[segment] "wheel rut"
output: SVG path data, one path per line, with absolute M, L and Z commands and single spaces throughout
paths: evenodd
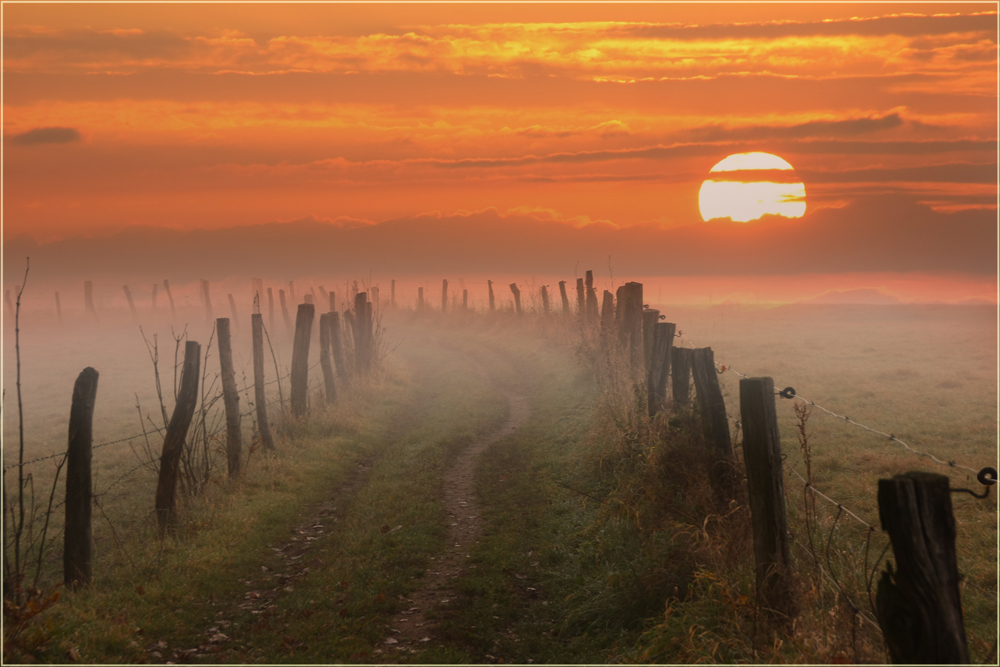
M 507 419 L 499 429 L 475 442 L 465 449 L 446 473 L 443 497 L 444 509 L 449 522 L 445 551 L 433 561 L 422 579 L 421 587 L 406 597 L 407 608 L 393 618 L 389 635 L 374 653 L 414 652 L 435 639 L 437 624 L 431 616 L 436 609 L 446 608 L 456 597 L 455 580 L 467 570 L 468 560 L 482 530 L 481 511 L 476 499 L 474 477 L 477 459 L 491 444 L 517 430 L 530 416 L 530 406 L 524 396 L 499 388 L 509 407 Z

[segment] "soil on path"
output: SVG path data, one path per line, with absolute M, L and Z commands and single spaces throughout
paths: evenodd
M 479 455 L 493 443 L 514 431 L 531 416 L 527 398 L 503 389 L 499 389 L 509 405 L 508 418 L 498 430 L 472 444 L 464 450 L 444 477 L 445 483 L 443 498 L 445 512 L 450 522 L 445 552 L 435 560 L 422 579 L 422 587 L 407 596 L 408 607 L 393 619 L 389 636 L 384 640 L 386 648 L 414 652 L 423 644 L 434 639 L 436 624 L 430 617 L 430 613 L 436 608 L 449 604 L 458 594 L 454 587 L 454 580 L 465 571 L 470 554 L 480 535 L 482 522 L 475 492 L 474 473 Z

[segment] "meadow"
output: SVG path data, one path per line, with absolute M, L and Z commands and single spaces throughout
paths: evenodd
M 245 426 L 246 475 L 231 483 L 217 467 L 206 489 L 184 501 L 183 527 L 176 538 L 157 539 L 151 516 L 155 472 L 143 464 L 161 441 L 152 426 L 161 421 L 149 349 L 127 313 L 103 313 L 101 325 L 79 322 L 61 328 L 25 312 L 20 323 L 26 461 L 56 453 L 65 446 L 70 394 L 76 374 L 89 364 L 101 373 L 95 417 L 95 445 L 140 433 L 140 408 L 149 437 L 95 449 L 95 578 L 90 588 L 62 595 L 6 653 L 46 661 L 141 661 L 438 662 L 749 661 L 810 662 L 886 660 L 866 597 L 872 568 L 888 540 L 878 529 L 877 480 L 914 469 L 949 474 L 952 487 L 980 489 L 971 475 L 912 454 L 894 442 L 813 408 L 806 424 L 808 448 L 801 447 L 792 400 L 777 400 L 785 463 L 804 476 L 807 448 L 815 487 L 877 529 L 873 531 L 819 497 L 809 530 L 802 482 L 789 470 L 784 479 L 804 611 L 794 631 L 785 634 L 765 628 L 752 608 L 745 507 L 716 508 L 702 470 L 695 436 L 643 417 L 634 397 L 604 379 L 593 341 L 581 338 L 575 318 L 516 318 L 502 306 L 498 314 L 384 312 L 388 354 L 375 375 L 342 385 L 337 405 L 323 408 L 318 367 L 310 372 L 312 412 L 306 423 L 278 419 L 279 451 L 270 455 L 254 445 L 249 419 Z M 983 306 L 815 306 L 686 308 L 655 304 L 682 333 L 674 345 L 712 346 L 718 363 L 747 376 L 768 375 L 817 405 L 896 436 L 915 449 L 976 469 L 997 463 L 997 309 Z M 459 451 L 504 421 L 503 387 L 524 393 L 532 408 L 528 422 L 487 449 L 476 470 L 476 486 L 487 527 L 471 554 L 453 607 L 437 611 L 438 634 L 417 652 L 394 652 L 381 641 L 443 546 L 442 477 Z M 977 662 L 996 650 L 997 501 L 953 493 L 961 586 L 970 649 Z M 267 608 L 240 607 L 287 563 L 276 550 L 294 529 L 311 536 L 310 570 Z M 4 467 L 17 462 L 14 338 L 8 318 L 4 339 Z M 148 342 L 156 334 L 166 409 L 173 407 L 174 342 L 168 321 L 151 319 L 142 327 Z M 270 334 L 282 375 L 291 357 L 291 339 L 280 322 Z M 203 314 L 193 309 L 181 313 L 191 338 L 207 344 L 210 333 Z M 36 493 L 45 500 L 57 458 L 32 464 Z M 238 386 L 250 375 L 249 334 L 235 338 Z M 738 415 L 737 373 L 719 375 L 730 415 Z M 46 590 L 62 577 L 58 549 L 46 559 L 40 584 Z M 330 520 L 305 525 L 322 505 Z M 217 356 L 209 352 L 208 378 L 217 373 Z M 269 387 L 269 401 L 278 412 L 277 386 Z M 61 517 L 56 510 L 51 533 L 58 536 Z M 268 350 L 267 379 L 276 377 Z M 212 454 L 225 460 L 218 440 Z

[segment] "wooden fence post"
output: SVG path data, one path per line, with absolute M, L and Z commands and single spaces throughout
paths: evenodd
M 655 309 L 644 309 L 641 314 L 642 320 L 642 338 L 644 367 L 647 378 L 652 370 L 654 340 L 656 325 L 659 321 L 660 311 Z
M 370 371 L 373 359 L 373 323 L 372 304 L 368 299 L 367 292 L 358 292 L 355 297 L 355 310 L 354 314 L 355 334 L 355 349 L 357 366 L 359 373 L 366 373 Z
M 441 312 L 444 313 L 447 311 L 447 299 L 448 283 L 447 279 L 442 279 L 442 289 Z
M 785 502 L 781 451 L 775 404 L 774 382 L 771 377 L 741 378 L 740 385 L 740 411 L 744 437 L 743 446 L 752 523 L 758 602 L 784 622 L 789 623 L 798 613 L 794 592 Z M 699 351 L 703 359 L 708 348 L 695 350 L 697 361 Z
M 329 291 L 329 312 L 336 312 L 336 295 L 335 291 Z
M 206 322 L 211 323 L 213 319 L 213 312 L 209 288 L 209 280 L 201 279 L 202 294 L 206 313 Z
M 279 289 L 279 300 L 281 311 L 286 328 L 286 332 L 290 335 L 292 334 L 292 324 L 288 312 L 284 290 Z
M 491 313 L 495 312 L 495 300 L 493 288 L 492 286 L 493 284 L 492 280 L 488 280 L 488 290 L 489 310 Z
M 289 290 L 288 294 L 291 304 L 294 305 L 296 304 L 296 300 L 294 288 L 294 281 L 290 280 L 288 283 Z
M 463 289 L 463 310 L 468 310 L 468 291 L 467 289 Z
M 201 344 L 188 340 L 185 345 L 185 353 L 178 396 L 164 439 L 160 462 L 160 468 L 155 500 L 155 507 L 161 536 L 168 530 L 173 531 L 176 525 L 175 496 L 178 468 L 185 440 L 194 412 L 198 396 L 198 388 Z
M 324 379 L 326 400 L 329 405 L 336 401 L 336 391 L 334 379 L 334 373 L 330 358 L 331 336 L 330 334 L 332 313 L 324 313 L 320 315 L 319 324 L 320 348 L 320 361 Z
M 168 297 L 169 302 L 171 310 L 171 315 L 172 319 L 176 319 L 176 315 L 175 306 L 168 280 L 164 278 L 163 284 Z
M 259 313 L 251 314 L 252 322 L 252 335 L 255 397 L 258 426 L 263 446 L 267 450 L 274 450 L 275 448 L 270 428 L 267 407 L 265 389 L 263 338 L 263 315 Z
M 602 297 L 601 316 L 601 324 L 602 334 L 606 337 L 611 333 L 614 323 L 614 296 L 609 290 L 604 290 Z
M 74 385 L 69 423 L 66 480 L 64 548 L 64 585 L 71 590 L 91 582 L 92 531 L 91 525 L 92 505 L 92 486 L 91 471 L 92 461 L 93 415 L 96 399 L 99 373 L 91 367 L 87 367 L 79 375 Z
M 666 386 L 671 367 L 671 353 L 676 324 L 663 322 L 655 322 L 652 357 L 647 386 L 648 410 L 651 417 L 665 408 L 666 404 Z
M 239 398 L 232 355 L 230 322 L 228 318 L 216 318 L 216 328 L 218 337 L 219 355 L 222 387 L 227 429 L 227 442 L 226 447 L 229 479 L 234 480 L 239 477 L 241 465 L 242 447 L 242 441 L 241 420 L 239 408 Z
M 228 295 L 228 299 L 231 309 L 232 322 L 234 327 L 239 331 L 240 325 L 235 301 L 233 296 L 230 292 Z
M 642 283 L 629 282 L 617 289 L 618 303 L 616 313 L 616 317 L 619 327 L 619 341 L 629 358 L 633 375 L 644 376 L 644 372 L 639 372 L 644 366 L 644 356 L 642 326 Z
M 273 291 L 271 287 L 268 287 L 266 291 L 267 291 L 268 303 L 268 326 L 272 332 L 275 330 L 274 323 L 274 306 Z
M 517 315 L 520 316 L 522 315 L 522 310 L 520 298 L 520 291 L 515 283 L 511 283 L 509 286 L 513 294 L 515 303 L 515 310 Z
M 348 369 L 346 368 L 343 349 L 343 344 L 341 336 L 341 328 L 340 313 L 335 311 L 330 312 L 329 330 L 334 363 L 335 363 L 337 375 L 341 380 L 346 380 L 348 373 Z
M 585 293 L 584 278 L 577 278 L 576 281 L 577 307 L 577 313 L 580 320 L 581 327 L 586 329 L 587 321 L 586 300 Z
M 132 318 L 134 322 L 138 322 L 138 318 L 134 302 L 128 285 L 123 285 L 123 289 L 127 300 Z
M 691 350 L 691 366 L 704 436 L 707 444 L 716 457 L 732 457 L 733 451 L 726 408 L 714 362 L 714 354 L 710 347 Z
M 923 472 L 910 472 L 878 481 L 878 500 L 880 521 L 883 529 L 889 533 L 897 568 L 894 573 L 890 562 L 882 573 L 877 588 L 875 607 L 892 663 L 949 664 L 968 664 L 970 660 L 964 626 L 955 549 L 956 529 L 947 475 Z
M 674 347 L 671 354 L 672 372 L 671 390 L 673 403 L 675 408 L 684 408 L 690 404 L 691 354 L 691 348 Z
M 596 292 L 593 286 L 593 270 L 587 270 L 585 276 L 586 308 L 589 322 L 593 323 L 598 320 L 598 304 Z
M 291 375 L 291 410 L 294 417 L 301 417 L 306 414 L 307 406 L 308 380 L 308 357 L 312 326 L 315 310 L 314 304 L 303 304 L 298 305 L 293 348 Z
M 92 317 L 96 321 L 98 320 L 94 305 L 93 296 L 93 282 L 88 280 L 84 282 L 85 312 Z M 13 307 L 10 308 L 13 312 Z
M 543 311 L 546 316 L 548 316 L 550 312 L 549 295 L 548 297 L 547 286 L 543 285 L 541 287 L 541 298 L 543 307 Z
M 570 314 L 570 306 L 566 288 L 566 281 L 560 281 L 558 282 L 563 312 L 565 316 Z
M 63 322 L 59 292 L 55 290 L 55 306 L 56 304 L 57 317 L 59 324 L 62 324 Z

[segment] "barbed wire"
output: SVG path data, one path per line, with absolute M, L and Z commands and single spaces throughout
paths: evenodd
M 847 416 L 841 415 L 829 409 L 799 395 L 793 389 L 791 395 L 785 397 L 801 401 L 847 423 L 884 437 L 899 444 L 913 454 L 927 458 L 940 465 L 967 471 L 978 478 L 982 472 L 960 464 L 953 460 L 943 460 L 929 453 L 918 451 L 899 438 L 894 435 L 852 420 Z M 719 374 L 730 372 L 742 378 L 751 377 L 736 370 L 730 365 L 715 361 L 715 365 L 718 369 Z M 694 348 L 698 347 L 682 332 L 677 335 L 684 340 Z M 739 420 L 734 420 L 739 426 Z
M 782 464 L 797 477 L 801 480 L 804 486 L 821 497 L 834 506 L 843 511 L 865 526 L 872 532 L 876 529 L 869 523 L 850 510 L 841 503 L 824 494 L 820 491 L 812 484 L 805 479 L 795 468 L 786 462 Z

